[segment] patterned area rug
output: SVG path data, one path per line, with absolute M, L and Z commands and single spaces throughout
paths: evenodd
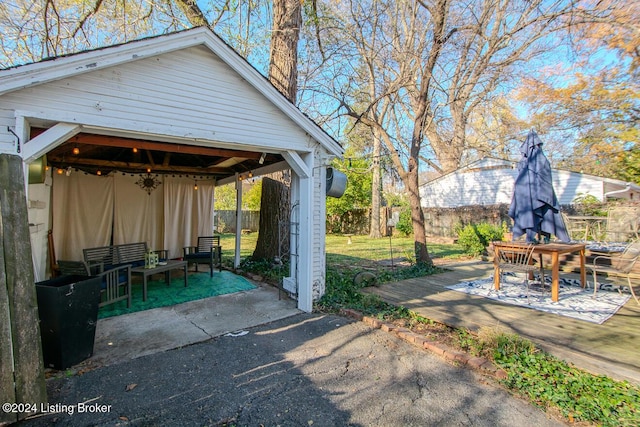
M 565 278 L 560 278 L 560 295 L 558 303 L 551 301 L 550 278 L 545 277 L 547 284 L 543 287 L 537 281 L 530 281 L 528 298 L 522 275 L 506 274 L 500 290 L 495 292 L 493 285 L 493 278 L 464 282 L 446 287 L 450 289 L 472 295 L 483 297 L 509 304 L 530 308 L 599 324 L 603 323 L 612 316 L 629 300 L 630 296 L 628 289 L 601 283 L 595 299 L 592 298 L 593 292 L 591 281 L 586 289 L 581 289 L 579 281 Z
M 126 301 L 122 301 L 100 308 L 98 315 L 99 319 L 161 307 L 169 306 L 210 297 L 242 291 L 249 290 L 256 288 L 250 281 L 243 277 L 224 270 L 214 272 L 213 277 L 207 272 L 196 273 L 188 272 L 188 286 L 184 288 L 184 279 L 182 274 L 178 274 L 172 277 L 170 286 L 166 285 L 163 274 L 156 276 L 161 279 L 149 281 L 147 285 L 148 290 L 147 301 L 142 301 L 142 284 L 134 282 L 132 286 L 132 307 L 126 308 Z

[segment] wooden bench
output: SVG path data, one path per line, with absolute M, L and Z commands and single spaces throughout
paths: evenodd
M 145 242 L 134 243 L 124 244 L 83 249 L 84 263 L 88 275 L 99 275 L 103 277 L 102 286 L 101 307 L 127 298 L 127 308 L 131 303 L 131 269 L 145 265 L 145 254 L 149 251 Z M 160 259 L 167 259 L 167 250 L 153 251 L 158 253 Z
M 195 263 L 196 267 L 196 273 L 198 270 L 198 263 L 208 263 L 210 268 L 210 275 L 213 276 L 214 266 L 218 265 L 219 271 L 222 271 L 220 237 L 221 236 L 200 236 L 198 240 L 197 246 L 188 246 L 183 248 L 183 259 L 189 263 Z
M 132 243 L 92 248 L 83 249 L 84 260 L 89 266 L 92 272 L 95 272 L 97 267 L 103 270 L 109 269 L 113 267 L 125 264 L 130 264 L 134 267 L 144 266 L 145 260 L 145 256 L 149 251 L 146 242 L 141 242 L 137 243 Z M 155 253 L 158 253 L 160 261 L 167 258 L 167 250 L 156 250 Z

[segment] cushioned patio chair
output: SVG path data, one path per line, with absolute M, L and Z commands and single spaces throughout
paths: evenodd
M 499 275 L 500 287 L 504 279 L 504 272 L 524 273 L 524 283 L 526 290 L 526 297 L 529 302 L 529 276 L 533 274 L 538 268 L 533 262 L 532 256 L 534 249 L 534 244 L 527 245 L 500 245 L 497 252 L 498 260 Z
M 183 259 L 189 263 L 195 263 L 197 273 L 199 263 L 205 263 L 209 264 L 210 270 L 210 275 L 213 276 L 214 266 L 218 266 L 220 272 L 222 268 L 221 256 L 220 236 L 200 236 L 198 240 L 197 246 L 188 246 L 183 248 Z
M 121 300 L 127 300 L 127 307 L 131 307 L 131 264 L 111 268 L 104 272 L 100 267 L 98 271 L 92 273 L 88 264 L 83 261 L 77 261 L 57 260 L 61 276 L 69 275 L 92 276 L 96 275 L 101 277 L 101 300 L 99 307 L 105 306 Z
M 612 276 L 626 278 L 630 292 L 640 306 L 640 302 L 634 291 L 632 282 L 631 281 L 632 271 L 637 262 L 640 257 L 640 241 L 636 241 L 629 244 L 622 253 L 600 254 L 594 257 L 591 264 L 586 265 L 586 268 L 592 272 L 594 284 L 594 289 L 593 298 L 596 298 L 597 291 L 599 287 L 597 281 L 597 274 L 600 273 Z

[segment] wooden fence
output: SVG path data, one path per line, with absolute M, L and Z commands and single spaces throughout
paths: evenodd
M 481 205 L 467 206 L 455 208 L 427 208 L 423 209 L 425 217 L 425 229 L 428 236 L 456 238 L 458 228 L 469 224 L 488 223 L 499 227 L 503 226 L 510 230 L 513 222 L 508 215 L 509 205 L 505 204 L 487 206 Z M 327 233 L 334 234 L 350 234 L 365 235 L 369 233 L 370 221 L 370 209 L 354 209 L 342 215 L 327 215 L 326 224 Z M 235 211 L 216 211 L 216 220 L 219 232 L 235 232 L 236 223 L 235 218 Z M 615 202 L 596 206 L 569 205 L 561 207 L 563 211 L 569 215 L 592 215 L 591 210 L 598 209 L 603 212 L 612 207 L 617 205 Z M 259 228 L 259 211 L 243 211 L 242 224 L 242 229 L 257 232 Z M 381 234 L 386 235 L 385 225 L 390 212 L 389 208 L 381 208 Z M 623 205 L 630 204 L 637 206 L 637 203 L 617 203 Z M 391 208 L 391 211 L 400 211 L 402 208 Z
M 236 233 L 236 210 L 220 210 L 215 212 L 215 217 L 216 231 L 220 233 Z M 241 230 L 248 230 L 252 232 L 257 232 L 259 228 L 260 211 L 242 211 Z

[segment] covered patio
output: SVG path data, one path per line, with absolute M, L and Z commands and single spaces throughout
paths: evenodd
M 291 171 L 291 223 L 288 227 L 292 247 L 296 248 L 285 285 L 301 310 L 311 311 L 313 300 L 324 292 L 324 217 L 328 166 L 332 158 L 343 154 L 340 145 L 278 92 L 259 72 L 207 28 L 194 29 L 76 54 L 0 71 L 0 152 L 20 156 L 24 163 L 35 280 L 44 280 L 51 276 L 51 259 L 81 260 L 83 248 L 145 241 L 150 249 L 167 249 L 170 259 L 182 256 L 182 247 L 194 245 L 197 237 L 213 234 L 215 187 L 228 184 L 236 185 L 237 217 L 240 224 L 243 180 L 279 171 Z M 233 265 L 239 266 L 241 233 L 238 225 Z

